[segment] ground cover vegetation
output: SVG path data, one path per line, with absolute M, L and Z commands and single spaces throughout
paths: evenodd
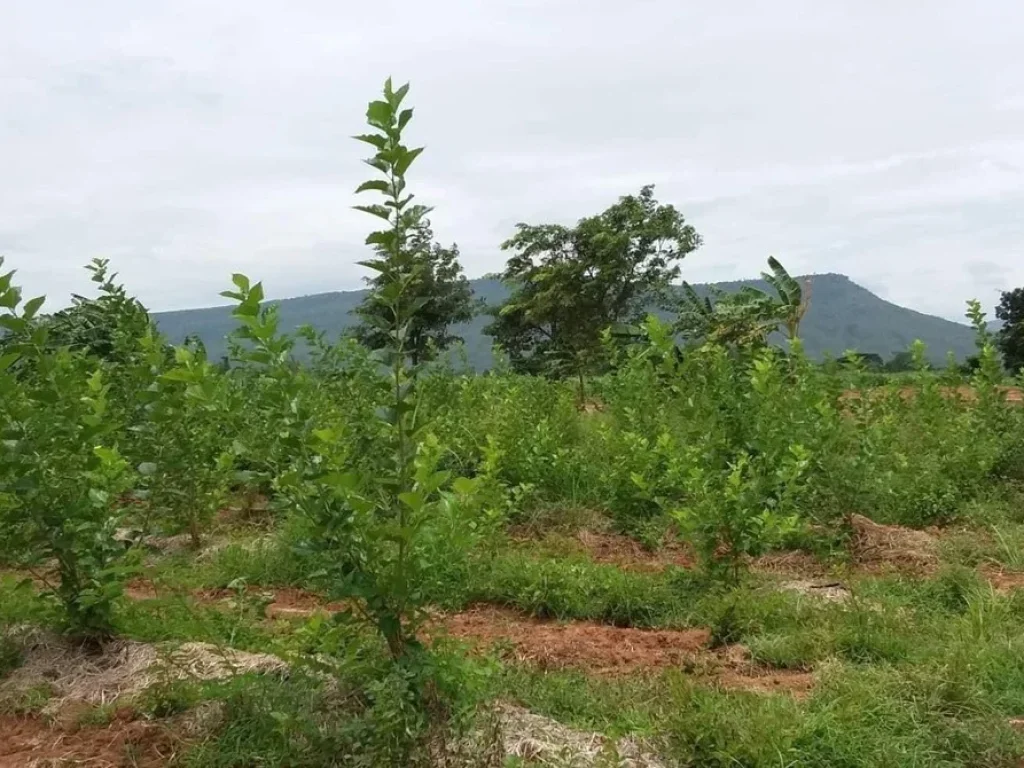
M 967 309 L 978 339 L 974 363 L 933 370 L 921 343 L 908 350 L 905 374 L 888 377 L 857 352 L 821 365 L 805 356 L 799 330 L 812 295 L 772 257 L 760 288 L 719 297 L 666 290 L 701 237 L 648 186 L 573 226 L 521 225 L 508 243 L 510 298 L 488 312 L 504 356 L 488 375 L 467 374 L 436 353 L 457 341 L 451 329 L 474 312 L 454 248 L 438 246 L 414 190 L 408 87 L 388 83 L 367 110 L 368 180 L 359 187 L 360 207 L 377 225 L 367 239 L 370 287 L 356 335 L 332 340 L 311 327 L 285 334 L 261 283 L 238 273 L 224 295 L 234 303 L 229 361 L 210 361 L 201 342 L 170 345 L 102 260 L 89 266 L 99 294 L 47 315 L 42 298 L 24 300 L 11 272 L 0 277 L 0 728 L 0 766 L 73 759 L 86 764 L 210 767 L 351 765 L 1016 766 L 1024 753 L 1024 410 L 1012 371 L 1020 321 L 1012 292 L 1000 307 L 1001 330 L 992 334 L 977 303 Z M 642 310 L 658 299 L 675 319 L 667 322 Z M 293 354 L 300 341 L 312 355 L 300 365 Z

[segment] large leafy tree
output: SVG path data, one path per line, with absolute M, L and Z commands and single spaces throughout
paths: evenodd
M 645 186 L 638 195 L 625 196 L 603 213 L 580 220 L 575 226 L 518 224 L 517 233 L 502 246 L 513 254 L 501 276 L 513 291 L 503 306 L 493 310 L 494 320 L 484 332 L 493 336 L 509 356 L 513 368 L 522 372 L 577 376 L 583 397 L 585 376 L 599 366 L 603 355 L 601 336 L 605 329 L 620 324 L 641 320 L 652 300 L 656 300 L 679 273 L 678 262 L 702 243 L 698 233 L 673 206 L 658 204 L 652 186 Z
M 1024 288 L 1018 288 L 1014 290 L 1002 293 L 1001 300 L 996 309 L 996 316 L 1004 323 L 997 336 L 997 343 L 1002 354 L 1007 368 L 1015 373 L 1024 368 Z
M 410 290 L 423 302 L 408 324 L 405 341 L 406 349 L 414 366 L 430 359 L 443 350 L 462 339 L 453 333 L 453 325 L 471 320 L 474 314 L 472 290 L 459 262 L 459 246 L 444 247 L 433 241 L 433 233 L 428 223 L 423 219 L 409 235 L 408 246 L 411 276 Z M 367 281 L 371 290 L 356 312 L 361 320 L 354 330 L 355 337 L 367 347 L 374 350 L 387 348 L 394 342 L 391 337 L 392 311 L 379 290 L 386 284 L 384 274 L 378 274 Z

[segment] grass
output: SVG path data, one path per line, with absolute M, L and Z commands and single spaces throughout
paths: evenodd
M 468 701 L 508 700 L 582 730 L 642 737 L 675 764 L 698 766 L 1012 766 L 1024 755 L 1024 740 L 1008 723 L 1024 714 L 1024 593 L 996 594 L 977 569 L 993 561 L 1010 568 L 1019 524 L 1012 519 L 1006 496 L 994 495 L 986 508 L 991 539 L 966 529 L 943 539 L 943 565 L 931 576 L 861 573 L 833 557 L 833 568 L 853 596 L 846 602 L 832 603 L 777 588 L 781 577 L 755 572 L 732 587 L 715 586 L 695 572 L 672 567 L 651 573 L 591 562 L 584 554 L 553 539 L 492 547 L 490 552 L 436 581 L 434 603 L 450 611 L 478 602 L 502 604 L 544 619 L 596 621 L 630 627 L 709 627 L 716 643 L 744 643 L 755 663 L 776 669 L 814 670 L 818 684 L 808 698 L 720 690 L 699 684 L 682 671 L 595 678 L 582 670 L 547 670 L 485 658 L 454 661 L 449 677 L 472 691 Z M 326 691 L 313 669 L 300 668 L 286 681 L 245 676 L 214 684 L 179 683 L 154 689 L 135 704 L 146 717 L 165 718 L 213 700 L 222 711 L 222 723 L 210 738 L 188 752 L 184 764 L 196 768 L 223 768 L 253 764 L 329 765 L 338 753 L 388 755 L 397 745 L 379 742 L 408 711 L 381 682 L 389 673 L 379 641 L 364 630 L 320 619 L 297 624 L 267 622 L 258 593 L 267 586 L 315 586 L 314 564 L 292 556 L 286 532 L 266 538 L 257 548 L 241 540 L 197 559 L 188 554 L 163 557 L 148 573 L 169 596 L 119 602 L 116 629 L 125 637 L 150 642 L 194 640 L 287 656 L 323 655 L 340 660 L 342 687 Z M 53 605 L 10 577 L 0 579 L 0 623 L 54 624 Z M 213 605 L 195 600 L 190 591 L 233 584 L 240 599 Z M 40 688 L 6 704 L 7 711 L 33 712 L 45 705 L 50 693 Z M 0 677 L 19 662 L 15 649 L 0 644 Z M 103 723 L 116 710 L 101 707 L 86 714 L 90 722 Z M 430 724 L 410 721 L 427 739 Z
M 544 673 L 527 669 L 508 669 L 497 693 L 576 727 L 615 735 L 635 734 L 660 744 L 664 755 L 683 765 L 716 766 L 905 766 L 1016 765 L 1024 742 L 987 698 L 981 686 L 964 677 L 950 678 L 947 672 L 932 667 L 920 670 L 838 664 L 828 668 L 811 698 L 801 702 L 788 696 L 711 690 L 693 685 L 685 676 L 674 672 L 648 679 L 602 680 L 575 673 Z

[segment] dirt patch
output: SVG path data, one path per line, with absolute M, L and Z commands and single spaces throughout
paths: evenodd
M 752 571 L 763 574 L 808 579 L 824 579 L 828 577 L 830 571 L 829 566 L 809 552 L 796 550 L 781 552 L 772 552 L 750 560 L 749 566 Z
M 813 674 L 805 671 L 773 670 L 756 665 L 741 645 L 711 651 L 707 647 L 711 632 L 704 629 L 669 630 L 646 630 L 616 627 L 589 622 L 562 623 L 532 619 L 506 609 L 483 606 L 476 609 L 444 618 L 439 622 L 450 636 L 487 648 L 498 648 L 514 660 L 550 669 L 577 668 L 592 674 L 617 675 L 674 668 L 684 670 L 702 683 L 727 689 L 761 692 L 786 692 L 801 696 L 806 694 L 814 684 Z
M 705 680 L 713 686 L 726 690 L 766 694 L 787 694 L 799 699 L 806 698 L 811 692 L 815 684 L 815 676 L 810 672 L 795 670 L 735 669 L 726 668 Z
M 585 768 L 614 765 L 624 768 L 665 768 L 666 764 L 635 739 L 628 737 L 615 741 L 599 733 L 576 730 L 548 718 L 509 704 L 501 704 L 498 708 L 498 718 L 506 755 L 525 761 L 531 765 L 557 766 L 567 768 Z
M 1010 572 L 988 568 L 986 568 L 981 571 L 984 577 L 995 591 L 1002 593 L 1009 593 L 1019 589 L 1024 589 L 1024 572 Z
M 495 607 L 483 606 L 444 618 L 442 625 L 450 636 L 484 646 L 505 646 L 516 661 L 529 663 L 545 668 L 581 667 L 597 674 L 623 674 L 642 669 L 655 669 L 682 666 L 707 643 L 711 633 L 703 629 L 679 630 L 646 630 L 616 627 L 589 622 L 560 623 L 527 618 L 513 611 Z
M 849 517 L 853 535 L 850 543 L 851 551 L 858 565 L 889 568 L 920 573 L 933 570 L 938 563 L 938 539 L 928 532 L 897 526 L 879 524 L 859 514 L 854 514 Z
M 752 659 L 749 649 L 741 644 L 734 644 L 703 653 L 697 658 L 692 673 L 700 684 L 722 690 L 747 692 L 758 694 L 786 694 L 798 699 L 807 698 L 817 681 L 814 673 L 805 669 L 774 669 L 760 665 Z
M 303 619 L 318 615 L 327 616 L 345 610 L 348 604 L 340 601 L 332 602 L 325 602 L 321 596 L 296 588 L 284 588 L 269 591 L 268 596 L 272 598 L 265 610 L 265 615 L 272 619 Z
M 618 534 L 580 530 L 576 536 L 576 541 L 594 562 L 615 565 L 625 570 L 644 571 L 661 571 L 671 566 L 683 568 L 692 568 L 697 563 L 694 554 L 685 546 L 675 541 L 668 541 L 659 550 L 649 550 L 630 537 Z
M 0 768 L 38 768 L 62 766 L 81 766 L 91 768 L 161 768 L 170 764 L 176 755 L 180 743 L 169 730 L 157 724 L 142 722 L 126 722 L 117 718 L 106 727 L 65 728 L 48 726 L 41 717 L 33 716 L 0 716 Z
M 125 589 L 125 596 L 133 600 L 152 600 L 171 595 L 180 594 L 200 604 L 228 610 L 235 609 L 239 599 L 264 603 L 264 615 L 270 619 L 304 619 L 317 615 L 329 615 L 345 610 L 347 604 L 340 601 L 328 602 L 321 595 L 298 588 L 249 589 L 241 593 L 235 590 L 223 588 L 207 588 L 194 590 L 183 593 L 163 592 L 150 582 L 140 579 L 131 581 Z
M 98 649 L 80 645 L 60 636 L 32 629 L 26 629 L 8 635 L 20 646 L 24 662 L 0 683 L 0 698 L 16 697 L 25 692 L 45 687 L 53 693 L 43 712 L 53 714 L 69 703 L 81 702 L 102 705 L 137 695 L 155 684 L 179 680 L 214 680 L 248 672 L 285 674 L 288 666 L 281 658 L 266 654 L 256 654 L 194 642 L 156 645 L 124 640 L 113 640 Z

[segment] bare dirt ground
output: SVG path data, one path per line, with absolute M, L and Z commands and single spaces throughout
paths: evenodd
M 510 654 L 516 661 L 530 663 L 543 668 L 581 667 L 597 674 L 624 674 L 643 669 L 657 669 L 682 666 L 707 644 L 710 634 L 704 629 L 670 630 L 645 630 L 616 627 L 588 622 L 558 622 L 530 619 L 510 610 L 488 606 L 480 607 L 445 617 L 439 624 L 450 636 L 484 647 L 507 646 Z
M 81 727 L 48 724 L 40 716 L 0 715 L 0 768 L 54 768 L 68 766 L 80 766 L 84 768 L 161 768 L 170 764 L 177 754 L 181 742 L 167 729 L 157 724 L 117 718 L 109 725 Z
M 575 538 L 581 548 L 594 562 L 615 565 L 625 570 L 642 571 L 661 571 L 668 567 L 693 568 L 696 564 L 696 558 L 689 548 L 675 541 L 670 541 L 657 550 L 648 550 L 632 538 L 619 534 L 580 530 Z
M 495 649 L 518 662 L 528 663 L 544 669 L 581 669 L 595 675 L 622 675 L 676 669 L 688 672 L 702 683 L 729 689 L 763 692 L 785 692 L 804 695 L 813 687 L 813 674 L 803 671 L 766 669 L 750 662 L 746 650 L 739 646 L 713 650 L 708 648 L 710 633 L 707 629 L 653 630 L 615 627 L 591 622 L 558 622 L 533 619 L 510 610 L 482 605 L 476 609 L 448 616 L 439 622 L 439 628 L 450 635 L 483 649 Z

